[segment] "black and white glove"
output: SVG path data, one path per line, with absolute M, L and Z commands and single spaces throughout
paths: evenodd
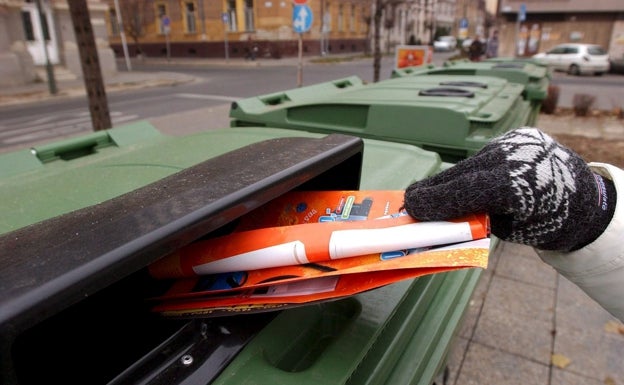
M 573 151 L 563 146 L 544 133 L 534 128 L 521 128 L 510 132 L 488 143 L 479 153 L 432 177 L 412 184 L 405 192 L 404 207 L 409 214 L 418 220 L 446 220 L 471 213 L 486 212 L 490 215 L 492 233 L 503 240 L 529 245 L 544 250 L 573 251 L 587 245 L 600 236 L 611 220 L 616 205 L 616 194 L 613 182 L 592 172 L 583 159 Z

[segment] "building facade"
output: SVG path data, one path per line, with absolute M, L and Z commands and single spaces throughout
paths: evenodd
M 0 0 L 0 86 L 10 87 L 45 80 L 40 78 L 35 69 L 49 64 L 64 67 L 78 78 L 82 76 L 80 58 L 68 5 L 67 0 L 30 0 L 24 1 Z M 88 0 L 87 3 L 101 67 L 104 76 L 117 70 L 113 52 L 108 45 L 106 25 L 107 4 L 96 0 Z
M 453 34 L 455 22 L 456 6 L 457 0 L 403 0 L 397 1 L 387 0 L 383 2 L 384 6 L 382 18 L 380 46 L 383 52 L 392 53 L 396 46 L 408 44 L 430 45 L 437 36 Z M 373 1 L 373 10 L 375 5 Z
M 168 55 L 175 57 L 244 57 L 253 52 L 256 56 L 278 58 L 284 55 L 290 56 L 297 54 L 299 35 L 293 30 L 294 4 L 291 0 L 191 0 L 184 1 L 154 0 L 121 1 L 117 10 L 114 1 L 109 0 L 109 13 L 107 20 L 111 46 L 118 56 L 123 55 L 119 19 L 124 27 L 130 56 L 143 55 L 150 57 L 160 57 Z M 367 50 L 370 20 L 370 0 L 308 0 L 306 4 L 311 11 L 310 29 L 301 34 L 304 54 L 339 53 L 363 52 Z
M 623 58 L 624 52 L 624 0 L 552 0 L 548 1 L 526 0 L 500 0 L 499 5 L 500 47 L 499 51 L 502 56 L 530 56 L 536 53 L 546 51 L 558 44 L 572 42 L 599 44 L 608 51 L 611 57 Z
M 456 21 L 454 25 L 453 33 L 460 41 L 469 38 L 473 38 L 477 35 L 483 38 L 487 36 L 489 32 L 486 24 L 487 14 L 484 0 L 457 0 L 455 19 Z

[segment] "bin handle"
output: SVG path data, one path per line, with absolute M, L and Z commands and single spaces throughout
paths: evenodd
M 461 97 L 472 98 L 476 95 L 471 91 L 458 88 L 442 87 L 435 88 L 428 89 L 419 91 L 419 96 L 427 96 L 448 97 Z
M 472 81 L 448 81 L 439 83 L 440 85 L 447 86 L 469 87 L 481 88 L 486 89 L 488 88 L 488 85 L 484 83 Z
M 66 160 L 70 160 L 82 157 L 90 154 L 94 152 L 96 148 L 107 147 L 117 145 L 106 131 L 100 131 L 86 136 L 31 148 L 31 152 L 43 163 L 50 162 L 59 159 Z

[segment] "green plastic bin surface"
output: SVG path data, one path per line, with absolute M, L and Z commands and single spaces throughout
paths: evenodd
M 267 95 L 239 100 L 233 104 L 230 113 L 232 126 L 261 125 L 324 133 L 339 133 L 415 145 L 440 153 L 444 160 L 453 162 L 474 154 L 494 137 L 514 128 L 526 125 L 530 111 L 530 104 L 522 98 L 523 86 L 500 78 L 481 76 L 460 76 L 430 75 L 390 79 L 376 83 L 331 91 L 316 93 L 314 88 L 304 87 L 280 92 L 282 102 L 276 103 L 266 103 Z
M 391 77 L 399 77 L 425 75 L 470 75 L 499 77 L 514 83 L 522 84 L 525 88 L 525 96 L 527 100 L 541 102 L 547 97 L 550 78 L 550 73 L 547 67 L 529 61 L 515 60 L 505 60 L 501 59 L 497 61 L 474 62 L 468 61 L 447 61 L 441 66 L 411 67 L 393 70 Z
M 163 135 L 146 122 L 140 122 L 135 124 L 104 131 L 76 139 L 55 143 L 32 150 L 28 149 L 0 155 L 0 199 L 3 203 L 0 212 L 0 234 L 64 213 L 102 202 L 138 188 L 207 159 L 249 144 L 278 137 L 319 137 L 324 135 L 267 128 L 263 129 L 242 128 L 217 130 L 183 137 L 171 137 Z M 362 174 L 361 189 L 369 188 L 374 181 L 386 189 L 403 189 L 412 181 L 421 179 L 438 171 L 442 163 L 438 155 L 413 146 L 394 144 L 366 139 Z M 406 158 L 411 159 L 409 179 L 405 174 Z M 108 140 L 95 143 L 94 138 L 108 137 Z
M 283 311 L 251 341 L 215 382 L 219 384 L 290 384 L 294 383 L 369 384 L 394 384 L 401 383 L 430 384 L 444 366 L 449 349 L 481 273 L 481 269 L 467 269 L 404 281 L 342 300 L 312 305 Z M 29 224 L 116 197 L 210 158 L 255 142 L 281 137 L 320 137 L 324 135 L 283 129 L 252 127 L 231 128 L 206 132 L 184 137 L 169 137 L 161 134 L 144 121 L 134 124 L 29 150 L 0 155 L 0 198 L 3 202 L 0 232 L 4 233 Z M 403 189 L 411 182 L 430 176 L 448 165 L 441 162 L 439 155 L 410 145 L 365 139 L 361 189 Z

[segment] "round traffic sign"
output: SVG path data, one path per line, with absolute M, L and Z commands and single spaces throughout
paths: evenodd
M 298 5 L 302 5 L 307 3 L 307 0 L 293 0 L 294 3 Z

